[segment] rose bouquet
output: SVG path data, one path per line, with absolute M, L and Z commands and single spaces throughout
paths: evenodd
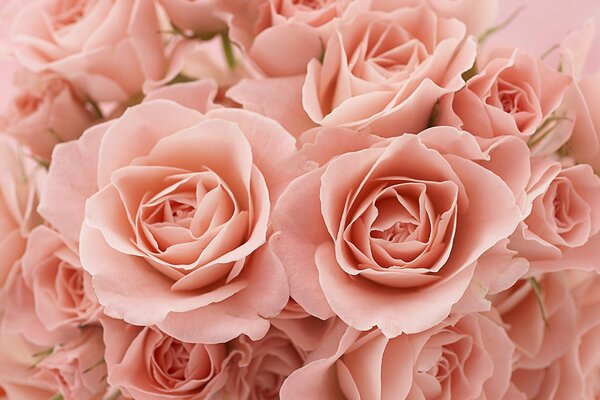
M 586 72 L 595 32 L 592 21 L 572 32 L 544 55 L 497 44 L 492 38 L 517 16 L 500 19 L 495 0 L 5 0 L 0 7 L 0 49 L 4 57 L 0 125 L 0 398 L 14 400 L 384 399 L 593 400 L 600 398 L 600 145 L 600 75 Z

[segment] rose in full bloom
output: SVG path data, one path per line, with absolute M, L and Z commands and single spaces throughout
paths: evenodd
M 266 318 L 276 316 L 288 301 L 288 283 L 281 264 L 266 245 L 271 206 L 291 179 L 301 173 L 293 138 L 275 121 L 242 110 L 215 109 L 203 114 L 166 100 L 153 100 L 129 109 L 118 119 L 88 130 L 79 141 L 59 145 L 54 153 L 56 165 L 50 172 L 50 182 L 61 182 L 68 190 L 49 192 L 45 214 L 55 221 L 62 214 L 61 205 L 73 204 L 68 231 L 76 231 L 85 203 L 85 220 L 81 229 L 79 249 L 83 268 L 91 274 L 96 295 L 108 315 L 139 325 L 155 325 L 180 340 L 206 343 L 223 342 L 244 333 L 256 340 L 267 332 L 269 324 Z M 75 172 L 68 162 L 81 159 L 82 163 Z M 93 155 L 82 160 L 82 154 Z
M 45 161 L 49 160 L 54 146 L 58 143 L 78 138 L 92 124 L 94 119 L 90 111 L 86 109 L 82 100 L 67 81 L 54 74 L 44 74 L 38 75 L 20 70 L 15 79 L 15 83 L 20 89 L 14 96 L 9 104 L 7 109 L 0 118 L 0 131 L 16 138 L 19 142 L 28 147 L 35 156 Z
M 471 280 L 480 256 L 514 231 L 522 216 L 517 200 L 529 178 L 529 153 L 524 142 L 514 137 L 506 137 L 488 142 L 481 147 L 473 136 L 450 127 L 439 127 L 427 130 L 417 135 L 407 134 L 338 156 L 292 182 L 278 201 L 273 216 L 274 235 L 270 242 L 289 275 L 291 297 L 310 313 L 324 319 L 336 314 L 353 329 L 366 330 L 377 325 L 388 337 L 423 331 L 442 321 L 465 292 Z M 329 130 L 322 133 L 320 142 L 310 150 L 324 161 L 330 152 L 342 139 L 350 147 L 353 140 L 365 142 L 364 136 L 357 134 L 355 138 L 343 131 Z M 510 153 L 514 161 L 510 166 L 501 161 Z
M 146 80 L 160 80 L 166 77 L 169 64 L 160 30 L 155 3 L 151 0 L 125 0 L 121 1 L 107 0 L 38 0 L 24 3 L 19 0 L 13 0 L 4 6 L 16 8 L 11 20 L 9 39 L 12 53 L 23 66 L 33 71 L 54 71 L 72 82 L 86 94 L 96 101 L 122 101 L 139 92 Z M 14 7 L 15 2 L 20 6 Z
M 465 87 L 457 93 L 446 96 L 440 103 L 439 125 L 451 125 L 459 127 L 481 137 L 492 137 L 502 135 L 514 135 L 524 137 L 531 137 L 542 123 L 561 103 L 570 81 L 568 76 L 552 69 L 537 58 L 518 50 L 494 49 L 484 57 L 485 61 L 478 61 L 480 72 L 468 80 Z
M 512 237 L 510 247 L 517 250 L 530 261 L 553 259 L 562 268 L 578 268 L 578 262 L 567 266 L 562 260 L 562 254 L 590 244 L 589 240 L 600 231 L 600 178 L 596 176 L 589 165 L 577 165 L 561 169 L 560 163 L 546 160 L 533 159 L 532 182 L 530 182 L 530 212 Z
M 17 269 L 12 274 L 7 285 L 6 308 L 3 322 L 6 329 L 23 334 L 30 341 L 37 344 L 50 346 L 57 343 L 64 343 L 80 336 L 82 329 L 96 322 L 100 309 L 95 297 L 90 276 L 81 267 L 75 244 L 70 242 L 57 232 L 45 226 L 39 226 L 33 230 L 29 236 L 26 249 Z
M 41 220 L 36 211 L 40 191 L 45 175 L 43 168 L 25 154 L 24 150 L 13 140 L 5 136 L 0 136 L 0 251 L 2 255 L 0 262 L 0 291 L 4 286 L 5 282 L 16 262 L 21 256 L 25 248 L 27 235 Z
M 240 399 L 276 399 L 284 379 L 291 373 L 302 366 L 304 356 L 281 331 L 272 328 L 262 340 L 254 342 L 243 335 L 229 343 L 213 344 L 191 343 L 180 341 L 167 335 L 155 327 L 141 327 L 128 325 L 121 321 L 103 317 L 104 337 L 107 344 L 106 359 L 109 375 L 109 383 L 120 388 L 127 395 L 141 400 L 176 399 L 219 399 L 223 398 Z
M 453 318 L 427 331 L 411 335 L 403 335 L 390 339 L 377 330 L 365 333 L 341 326 L 311 357 L 307 365 L 293 373 L 284 383 L 281 393 L 282 400 L 307 399 L 346 399 L 350 398 L 373 399 L 439 399 L 443 398 L 470 399 L 502 399 L 509 387 L 511 368 L 511 359 L 514 348 L 502 327 L 481 314 L 469 314 L 458 320 Z
M 368 11 L 341 21 L 326 44 L 322 62 L 314 58 L 308 65 L 307 73 L 302 92 L 302 100 L 305 111 L 315 123 L 325 126 L 347 126 L 357 128 L 370 127 L 372 132 L 382 136 L 394 136 L 406 132 L 417 132 L 426 127 L 435 103 L 443 94 L 456 91 L 465 84 L 460 75 L 474 63 L 476 46 L 475 41 L 467 37 L 465 25 L 457 20 L 445 18 L 437 14 L 426 4 L 422 3 L 414 7 L 397 9 L 389 12 L 377 11 Z

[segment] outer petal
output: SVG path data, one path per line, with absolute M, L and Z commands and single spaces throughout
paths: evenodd
M 79 140 L 57 145 L 53 153 L 53 160 L 51 164 L 46 184 L 43 189 L 38 210 L 41 215 L 56 229 L 70 239 L 78 241 L 81 227 L 84 217 L 86 200 L 97 191 L 97 167 L 98 153 L 101 140 L 107 130 L 113 122 L 108 122 L 88 129 Z
M 253 340 L 260 340 L 267 332 L 270 325 L 266 318 L 275 317 L 284 307 L 289 297 L 287 279 L 281 264 L 268 247 L 265 246 L 255 252 L 237 280 L 245 282 L 245 288 L 241 291 L 228 299 L 184 313 L 170 313 L 165 320 L 159 323 L 158 327 L 166 333 L 182 341 L 197 343 L 223 343 L 243 334 L 247 335 Z
M 322 319 L 328 318 L 334 315 L 323 294 L 319 282 L 318 272 L 315 264 L 314 257 L 317 247 L 329 238 L 324 222 L 321 215 L 319 198 L 320 180 L 324 170 L 319 169 L 310 172 L 293 181 L 279 199 L 272 214 L 272 224 L 276 232 L 270 240 L 270 244 L 283 265 L 289 278 L 290 294 L 307 312 Z
M 281 78 L 274 78 L 259 80 L 251 80 L 247 79 L 243 80 L 227 92 L 227 96 L 239 103 L 246 109 L 274 119 L 280 123 L 291 133 L 295 136 L 299 136 L 303 132 L 317 125 L 311 120 L 302 107 L 302 94 L 301 92 L 304 79 L 303 75 L 289 77 Z
M 245 286 L 245 282 L 237 280 L 213 291 L 192 296 L 188 292 L 171 290 L 173 281 L 156 271 L 142 258 L 121 253 L 115 250 L 108 245 L 100 232 L 84 224 L 82 229 L 80 241 L 80 254 L 82 265 L 93 277 L 94 288 L 100 304 L 105 305 L 105 313 L 114 318 L 119 318 L 135 325 L 150 325 L 158 323 L 164 320 L 169 312 L 175 311 L 180 312 L 189 311 L 212 303 L 221 301 L 237 293 Z M 118 270 L 127 269 L 127 280 L 121 277 Z

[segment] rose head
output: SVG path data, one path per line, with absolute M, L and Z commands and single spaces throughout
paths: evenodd
M 389 338 L 404 332 L 419 332 L 441 322 L 464 293 L 471 279 L 479 256 L 513 231 L 522 218 L 512 186 L 528 172 L 499 164 L 497 158 L 508 149 L 528 161 L 526 145 L 515 138 L 493 144 L 483 151 L 471 135 L 448 127 L 427 130 L 418 135 L 407 134 L 392 140 L 384 140 L 368 148 L 334 157 L 323 166 L 300 177 L 290 184 L 278 202 L 274 212 L 273 223 L 276 232 L 271 242 L 289 275 L 291 296 L 310 313 L 324 319 L 336 314 L 350 326 L 363 331 L 377 325 Z M 351 141 L 353 137 L 343 133 L 332 139 Z M 327 146 L 323 144 L 321 152 L 328 152 Z M 500 177 L 509 178 L 510 186 Z
M 97 163 L 90 163 L 90 170 L 97 169 L 97 191 L 88 199 L 80 239 L 80 251 L 83 267 L 92 275 L 95 291 L 107 314 L 134 324 L 146 325 L 155 324 L 177 338 L 190 341 L 221 342 L 244 332 L 255 339 L 267 333 L 268 323 L 263 317 L 275 316 L 287 302 L 286 277 L 279 263 L 266 245 L 270 206 L 296 172 L 299 165 L 292 137 L 275 122 L 246 111 L 215 109 L 204 115 L 170 101 L 156 100 L 131 108 L 118 120 L 88 131 L 80 143 L 70 145 L 73 152 L 86 141 L 96 145 Z M 68 179 L 72 172 L 57 170 L 53 176 Z
M 502 399 L 509 386 L 513 347 L 502 327 L 480 314 L 470 314 L 457 321 L 452 319 L 422 333 L 411 335 L 402 335 L 392 339 L 386 337 L 380 331 L 360 332 L 342 326 L 332 333 L 332 338 L 324 343 L 310 358 L 306 365 L 292 374 L 284 383 L 281 393 L 282 400 L 313 398 L 342 399 L 354 398 L 375 399 L 434 399 L 449 398 L 472 399 Z
M 11 26 L 9 40 L 11 50 L 22 65 L 33 71 L 53 71 L 68 79 L 86 94 L 97 101 L 122 101 L 139 92 L 145 80 L 158 80 L 164 78 L 167 71 L 167 57 L 160 33 L 159 23 L 154 2 L 150 0 L 37 0 L 19 6 L 10 20 Z
M 325 45 L 323 60 L 314 59 L 309 63 L 305 82 L 302 91 L 304 109 L 314 122 L 323 126 L 346 126 L 358 128 L 369 126 L 373 133 L 383 136 L 394 136 L 406 132 L 418 132 L 426 127 L 435 102 L 442 94 L 458 90 L 464 85 L 460 74 L 469 69 L 473 63 L 475 55 L 475 42 L 466 36 L 466 26 L 457 20 L 445 18 L 437 14 L 426 3 L 413 7 L 403 7 L 389 12 L 369 11 L 341 20 Z

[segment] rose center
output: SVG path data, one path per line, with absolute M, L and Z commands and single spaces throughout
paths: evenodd
M 415 224 L 406 222 L 397 222 L 389 228 L 388 228 L 380 232 L 374 232 L 374 236 L 394 243 L 399 243 L 404 241 L 408 239 L 411 234 L 419 227 Z

